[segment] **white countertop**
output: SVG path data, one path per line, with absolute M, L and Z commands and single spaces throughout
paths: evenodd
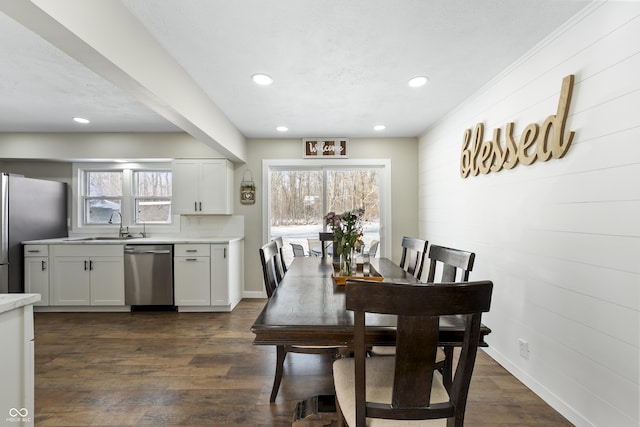
M 15 294 L 0 294 L 0 313 L 2 313 L 34 303 L 40 301 L 42 295 L 38 294 L 21 294 L 17 293 Z
M 192 237 L 186 236 L 164 237 L 156 237 L 136 238 L 104 240 L 104 237 L 99 240 L 87 240 L 92 237 L 86 236 L 87 237 L 78 236 L 76 237 L 71 237 L 39 240 L 23 241 L 22 244 L 88 244 L 92 245 L 101 244 L 118 244 L 122 245 L 129 244 L 178 244 L 201 243 L 207 244 L 212 243 L 228 243 L 244 239 L 240 236 L 222 237 Z

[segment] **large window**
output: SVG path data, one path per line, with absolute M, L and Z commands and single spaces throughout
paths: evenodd
M 79 201 L 78 219 L 77 223 L 79 227 L 113 224 L 137 225 L 172 225 L 171 204 L 171 169 L 160 168 L 156 165 L 135 164 L 122 166 L 118 164 L 104 164 L 100 165 L 86 164 L 77 167 Z
M 283 236 L 285 256 L 288 262 L 293 256 L 290 243 L 301 245 L 307 255 L 313 255 L 321 249 L 317 233 L 326 230 L 323 219 L 327 212 L 333 211 L 338 213 L 363 207 L 365 211 L 365 218 L 363 230 L 363 239 L 366 251 L 374 240 L 384 242 L 383 222 L 389 219 L 389 212 L 382 209 L 385 185 L 382 184 L 387 175 L 384 164 L 360 164 L 356 163 L 331 165 L 309 164 L 309 166 L 292 165 L 287 162 L 267 161 L 267 191 L 269 201 L 267 209 L 267 239 Z

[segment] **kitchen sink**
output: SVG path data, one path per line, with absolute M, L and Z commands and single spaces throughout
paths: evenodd
M 69 241 L 105 241 L 122 240 L 127 240 L 136 238 L 133 236 L 118 237 L 110 236 L 97 236 L 95 237 L 86 237 L 68 238 L 64 240 Z

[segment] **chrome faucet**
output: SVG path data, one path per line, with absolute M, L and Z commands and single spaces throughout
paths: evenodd
M 114 214 L 117 214 L 120 218 L 119 229 L 119 233 L 118 238 L 122 238 L 126 236 L 128 233 L 128 225 L 127 227 L 123 227 L 123 221 L 121 213 L 118 211 L 113 211 L 108 221 L 109 224 L 113 224 L 113 218 Z

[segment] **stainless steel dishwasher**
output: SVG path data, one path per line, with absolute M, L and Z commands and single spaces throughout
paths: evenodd
M 125 245 L 124 250 L 125 284 L 125 304 L 132 306 L 174 306 L 173 271 L 173 245 Z

